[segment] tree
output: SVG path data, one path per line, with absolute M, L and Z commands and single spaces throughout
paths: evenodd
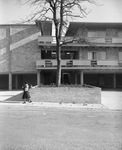
M 61 46 L 64 44 L 66 44 L 66 40 L 65 42 L 63 41 L 62 43 L 62 35 L 64 34 L 64 30 L 66 30 L 68 26 L 70 19 L 78 18 L 82 18 L 86 16 L 87 14 L 86 9 L 83 4 L 86 3 L 84 4 L 88 3 L 95 4 L 95 0 L 27 0 L 26 3 L 30 3 L 31 5 L 36 7 L 36 11 L 35 9 L 33 14 L 32 12 L 32 16 L 26 21 L 37 20 L 50 20 L 54 23 L 55 29 L 56 46 L 57 62 L 57 72 L 56 85 L 59 86 L 60 86 L 61 80 Z M 67 42 L 73 42 L 74 38 Z

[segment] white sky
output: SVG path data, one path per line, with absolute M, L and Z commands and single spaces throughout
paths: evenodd
M 90 12 L 87 16 L 87 17 L 80 20 L 74 20 L 77 21 L 96 22 L 122 22 L 122 0 L 95 0 L 98 1 L 102 4 L 103 4 L 102 6 L 98 6 L 92 5 L 89 6 L 88 9 Z M 20 20 L 25 18 L 25 17 L 29 15 L 30 11 L 30 8 L 27 8 L 27 6 L 19 6 L 19 4 L 17 4 L 16 0 L 0 0 L 0 24 L 4 24 L 15 23 L 19 22 Z

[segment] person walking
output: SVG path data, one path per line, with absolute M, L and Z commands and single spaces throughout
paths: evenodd
M 27 99 L 28 100 L 30 104 L 32 102 L 30 98 L 31 98 L 29 90 L 30 88 L 29 84 L 26 82 L 24 82 L 24 84 L 22 88 L 23 90 L 23 94 L 22 98 L 24 102 L 22 103 L 26 103 Z

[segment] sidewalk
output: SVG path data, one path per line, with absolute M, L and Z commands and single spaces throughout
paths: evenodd
M 6 105 L 13 106 L 30 106 L 34 107 L 32 106 L 41 107 L 46 107 L 50 108 L 48 107 L 61 108 L 75 108 L 80 109 L 80 108 L 95 109 L 107 109 L 104 105 L 100 104 L 79 104 L 65 103 L 59 104 L 61 103 L 55 103 L 49 102 L 51 103 L 47 102 L 34 102 L 30 103 L 26 102 L 26 104 L 23 104 L 23 102 L 15 102 L 11 101 L 9 102 L 1 102 L 0 105 L 4 105 L 8 106 Z

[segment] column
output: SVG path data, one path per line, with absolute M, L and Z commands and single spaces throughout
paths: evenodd
M 113 74 L 113 88 L 116 89 L 116 74 Z
M 9 73 L 9 90 L 12 90 L 12 73 Z
M 12 78 L 11 65 L 11 57 L 10 44 L 11 39 L 9 38 L 11 38 L 10 35 L 10 26 L 7 26 L 6 31 L 6 36 L 7 40 L 6 38 L 7 42 L 6 48 L 8 55 L 8 68 L 9 72 L 8 76 L 9 76 L 8 86 L 9 90 L 12 90 Z
M 18 89 L 18 75 L 15 75 L 15 89 Z
M 75 84 L 77 84 L 77 73 L 75 73 Z
M 82 49 L 80 47 L 79 52 L 79 59 L 82 59 Z
M 6 29 L 6 37 L 7 43 L 6 48 L 8 55 L 8 65 L 9 75 L 8 73 L 9 77 L 8 86 L 9 90 L 12 90 L 12 77 L 11 64 L 11 57 L 10 44 L 11 39 L 10 32 L 10 26 L 7 26 Z
M 40 70 L 37 70 L 37 85 L 40 86 L 41 82 L 40 84 L 41 81 L 40 76 L 41 78 L 40 74 Z
M 83 75 L 84 77 L 83 71 L 84 70 L 81 70 L 80 75 L 81 85 L 84 84 L 84 78 Z

